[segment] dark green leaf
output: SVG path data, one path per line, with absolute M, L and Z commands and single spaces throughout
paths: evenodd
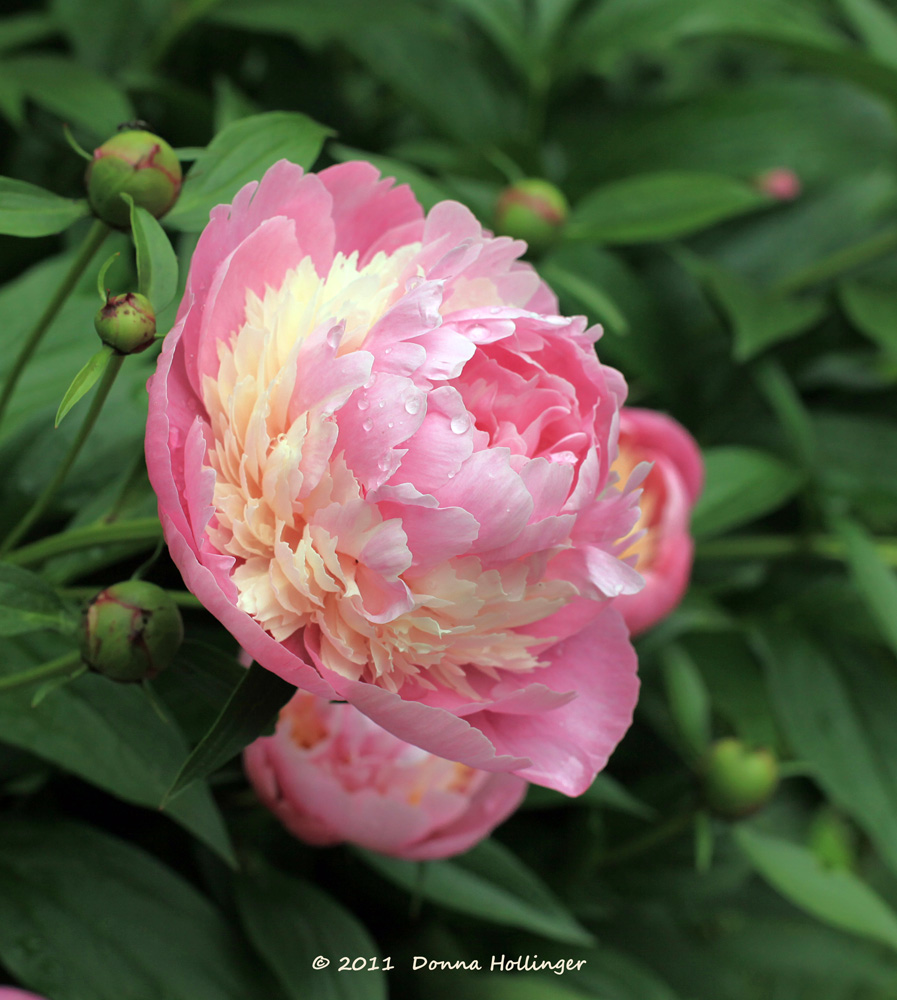
M 131 226 L 136 250 L 139 292 L 149 299 L 157 316 L 174 300 L 178 285 L 178 261 L 170 242 L 158 221 L 145 209 L 136 205 L 130 195 L 124 194 L 124 198 L 130 205 Z
M 671 714 L 676 726 L 677 731 L 687 750 L 693 757 L 698 758 L 706 751 L 711 739 L 711 707 L 708 692 L 700 672 L 686 650 L 678 644 L 671 644 L 661 652 L 664 680 Z
M 65 1000 L 276 1000 L 245 946 L 217 910 L 187 882 L 143 851 L 91 828 L 66 821 L 29 822 L 8 817 L 0 825 L 0 957 L 7 968 L 41 994 Z
M 30 704 L 34 691 L 30 688 L 13 689 L 0 695 L 0 740 L 27 750 L 129 802 L 156 809 L 186 753 L 186 743 L 174 722 L 161 720 L 148 703 L 142 691 L 132 686 L 112 683 L 95 675 L 86 675 L 47 696 L 35 709 Z M 174 819 L 231 862 L 232 852 L 224 825 L 205 784 L 198 783 L 166 808 Z M 0 645 L 0 676 L 13 675 L 68 651 L 38 635 L 33 642 L 5 640 Z
M 63 198 L 51 192 L 26 182 L 0 176 L 0 234 L 28 237 L 45 236 L 61 232 L 88 212 L 87 201 Z
M 449 861 L 407 862 L 364 851 L 359 852 L 366 862 L 385 877 L 409 891 L 447 907 L 501 925 L 522 928 L 569 944 L 589 944 L 593 938 L 558 901 L 540 879 L 506 848 L 494 841 L 484 841 L 467 853 Z
M 634 796 L 621 784 L 606 773 L 599 773 L 586 792 L 577 797 L 571 797 L 542 786 L 530 785 L 522 808 L 533 809 L 567 808 L 578 806 L 593 806 L 615 810 L 645 819 L 649 819 L 655 816 L 655 810 Z
M 744 824 L 735 830 L 735 838 L 759 873 L 775 888 L 793 903 L 824 922 L 897 949 L 897 914 L 867 885 L 856 876 L 845 870 L 826 870 L 810 851 L 781 839 L 757 832 Z
M 845 517 L 833 518 L 834 528 L 844 544 L 852 576 L 859 593 L 865 598 L 866 605 L 877 621 L 882 637 L 897 656 L 897 576 L 880 555 L 875 542 L 859 524 Z
M 842 283 L 839 288 L 841 303 L 851 322 L 863 333 L 889 353 L 892 357 L 897 358 L 897 298 L 892 287 L 877 285 L 854 279 Z
M 675 173 L 671 172 L 640 175 L 608 184 L 592 192 L 576 205 L 565 228 L 567 238 L 596 242 L 624 244 L 663 241 L 691 234 L 721 221 L 768 206 L 768 199 L 743 182 L 727 176 L 708 173 Z
M 187 759 L 165 796 L 166 801 L 173 799 L 193 782 L 210 774 L 241 751 L 272 724 L 279 710 L 295 692 L 295 688 L 270 671 L 254 663 L 246 672 L 213 725 Z
M 882 61 L 897 67 L 897 20 L 893 12 L 877 0 L 839 0 L 839 6 L 872 53 Z
M 802 478 L 801 473 L 774 456 L 760 450 L 737 446 L 723 446 L 705 450 L 706 483 L 704 491 L 693 512 L 692 525 L 694 536 L 703 538 L 722 533 L 750 522 L 778 508 L 794 496 L 801 486 Z
M 239 189 L 252 180 L 258 180 L 269 167 L 279 160 L 285 158 L 308 169 L 315 161 L 330 130 L 304 115 L 292 112 L 269 112 L 234 122 L 218 133 L 190 169 L 175 207 L 166 217 L 166 223 L 178 229 L 194 232 L 203 229 L 208 221 L 210 211 L 214 206 L 231 201 Z
M 60 404 L 55 417 L 54 426 L 58 427 L 64 418 L 74 406 L 90 389 L 104 373 L 113 354 L 113 349 L 105 345 L 89 359 L 74 378 Z
M 5 16 L 0 25 L 0 51 L 5 51 L 36 42 L 56 33 L 57 27 L 53 18 L 43 13 L 27 13 L 9 16 Z
M 55 590 L 37 575 L 19 567 L 0 563 L 0 636 L 12 636 L 44 629 L 51 629 L 62 632 L 74 631 L 74 622 Z
M 835 662 L 826 650 L 794 628 L 765 624 L 760 635 L 759 651 L 763 654 L 770 693 L 782 730 L 796 755 L 811 766 L 814 778 L 834 803 L 848 812 L 867 832 L 892 869 L 897 870 L 897 738 L 890 707 L 897 696 L 897 678 L 874 668 L 874 663 L 851 656 L 847 664 Z
M 379 958 L 379 950 L 362 925 L 336 901 L 309 883 L 286 875 L 273 869 L 255 867 L 251 874 L 239 877 L 236 887 L 237 904 L 250 941 L 275 974 L 289 1000 L 387 1000 L 386 978 L 382 971 L 369 969 L 350 975 L 339 972 L 340 959 L 345 955 L 351 959 L 363 957 L 370 962 Z M 325 969 L 318 969 L 312 964 L 317 957 L 327 958 L 331 964 Z

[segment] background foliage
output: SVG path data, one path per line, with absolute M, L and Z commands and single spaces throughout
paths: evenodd
M 184 596 L 188 638 L 177 666 L 155 682 L 155 709 L 141 692 L 86 675 L 32 705 L 33 688 L 0 693 L 0 976 L 58 1000 L 225 1000 L 398 997 L 575 1000 L 891 1000 L 897 993 L 897 408 L 897 7 L 881 0 L 256 0 L 57 0 L 7 4 L 0 25 L 0 173 L 62 197 L 0 189 L 0 364 L 7 365 L 65 271 L 89 224 L 79 204 L 84 165 L 65 143 L 62 123 L 90 150 L 131 117 L 143 118 L 195 163 L 177 208 L 164 221 L 180 261 L 179 281 L 209 209 L 283 155 L 310 166 L 363 156 L 412 186 L 426 206 L 446 196 L 466 202 L 488 226 L 499 190 L 515 176 L 548 177 L 574 206 L 561 243 L 535 262 L 568 309 L 606 325 L 599 355 L 629 379 L 632 403 L 669 411 L 695 434 L 706 454 L 709 481 L 693 523 L 698 542 L 693 588 L 678 611 L 638 642 L 644 690 L 633 729 L 591 791 L 576 801 L 534 788 L 522 812 L 466 857 L 418 866 L 342 849 L 312 850 L 291 839 L 255 802 L 234 759 L 158 811 L 166 790 L 230 692 L 231 640 Z M 160 532 L 141 457 L 149 354 L 128 360 L 91 440 L 40 526 L 0 564 L 0 678 L 69 651 L 80 601 L 151 556 Z M 58 316 L 0 426 L 0 527 L 8 531 L 52 476 L 78 428 L 77 410 L 54 432 L 54 414 L 73 376 L 95 351 L 96 263 Z M 763 811 L 737 822 L 714 818 L 702 807 L 698 764 L 709 740 L 733 734 L 781 756 L 784 781 Z M 586 959 L 583 969 L 560 976 L 489 974 L 490 955 Z M 176 312 L 174 261 L 158 242 L 149 253 L 164 331 Z M 758 191 L 756 177 L 777 166 L 797 171 L 803 193 L 782 204 Z M 126 290 L 136 282 L 131 244 L 120 234 L 108 283 Z M 411 956 L 481 962 L 485 972 L 411 972 Z M 337 972 L 340 956 L 392 956 L 394 972 Z M 161 555 L 147 578 L 180 589 L 179 576 Z M 334 960 L 328 971 L 311 971 L 317 954 Z

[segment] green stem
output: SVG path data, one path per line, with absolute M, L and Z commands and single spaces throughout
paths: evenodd
M 890 229 L 838 251 L 816 262 L 801 269 L 776 284 L 772 291 L 781 294 L 793 294 L 841 275 L 845 272 L 872 262 L 897 249 L 897 229 Z
M 79 651 L 72 651 L 48 663 L 24 672 L 0 678 L 0 691 L 10 690 L 37 682 L 43 681 L 67 674 L 82 661 Z
M 678 813 L 639 836 L 630 841 L 599 856 L 596 861 L 596 866 L 600 868 L 620 863 L 648 852 L 681 834 L 693 823 L 697 812 L 691 808 L 681 813 Z
M 111 230 L 101 220 L 96 220 L 84 240 L 68 272 L 33 329 L 25 340 L 0 392 L 0 421 L 2 421 L 19 379 L 44 335 L 78 282 L 90 261 Z
M 150 546 L 155 544 L 161 536 L 161 526 L 158 518 L 152 517 L 112 523 L 91 525 L 72 529 L 40 540 L 11 552 L 3 558 L 6 562 L 22 566 L 34 565 L 54 557 L 84 550 L 100 545 L 111 545 L 132 543 Z
M 0 547 L 0 556 L 9 551 L 27 532 L 46 510 L 58 489 L 62 484 L 91 432 L 124 360 L 124 355 L 112 354 L 94 396 L 89 410 L 75 439 L 72 443 L 66 456 L 58 468 L 53 478 L 26 514 L 13 529 Z
M 797 555 L 811 555 L 844 561 L 847 557 L 845 546 L 840 539 L 832 536 L 819 534 L 804 537 L 781 535 L 757 536 L 740 536 L 710 540 L 698 543 L 696 553 L 697 559 L 754 559 L 785 558 Z M 897 537 L 878 537 L 875 541 L 880 558 L 890 566 L 897 568 Z

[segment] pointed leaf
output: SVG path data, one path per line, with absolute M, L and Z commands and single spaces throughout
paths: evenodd
M 188 882 L 144 851 L 85 825 L 57 819 L 40 823 L 6 817 L 0 824 L 0 956 L 4 966 L 42 995 L 69 1000 L 121 1000 L 127 997 L 160 1000 L 279 1000 L 246 946 L 217 909 Z
M 169 305 L 176 295 L 178 283 L 178 264 L 176 255 L 164 230 L 157 220 L 145 209 L 136 205 L 130 195 L 124 193 L 123 198 L 129 203 L 131 225 L 136 252 L 139 292 L 149 299 L 157 316 Z
M 797 906 L 826 923 L 897 949 L 897 914 L 867 885 L 847 870 L 826 870 L 810 851 L 781 839 L 759 833 L 743 824 L 735 830 L 735 838 L 758 872 L 778 891 Z
M 892 287 L 868 283 L 858 280 L 848 280 L 839 285 L 840 300 L 845 312 L 853 325 L 873 341 L 878 344 L 893 357 L 897 358 L 897 300 Z
M 218 204 L 229 202 L 243 185 L 259 178 L 276 161 L 285 158 L 308 169 L 316 160 L 325 139 L 332 131 L 304 115 L 291 112 L 269 112 L 236 121 L 217 134 L 190 169 L 175 207 L 166 217 L 166 223 L 181 230 L 197 232 L 206 226 L 211 208 Z
M 379 958 L 379 949 L 359 922 L 332 898 L 311 884 L 265 866 L 238 878 L 236 885 L 236 902 L 249 939 L 277 977 L 289 1000 L 387 1000 L 386 978 L 381 970 L 368 968 L 356 976 L 348 977 L 339 972 L 338 961 L 341 956 L 365 957 L 368 961 Z M 318 969 L 312 962 L 320 956 L 332 962 L 328 968 Z
M 0 234 L 27 237 L 36 237 L 56 234 L 66 229 L 74 222 L 88 213 L 87 201 L 64 198 L 30 183 L 6 177 L 0 177 Z
M 88 360 L 72 381 L 58 408 L 54 425 L 58 427 L 66 415 L 73 407 L 90 389 L 104 373 L 114 351 L 108 345 L 104 345 L 101 349 Z
M 500 925 L 522 928 L 569 944 L 591 944 L 592 937 L 559 902 L 536 874 L 507 849 L 495 841 L 486 840 L 465 854 L 449 861 L 408 862 L 364 851 L 358 852 L 368 864 L 386 878 L 409 891 L 447 907 Z
M 645 174 L 607 184 L 589 194 L 575 206 L 565 229 L 565 236 L 570 239 L 619 244 L 654 242 L 687 235 L 722 221 L 768 205 L 768 199 L 743 182 L 724 175 L 705 173 L 670 172 Z
M 196 780 L 207 776 L 240 752 L 251 742 L 263 733 L 274 721 L 277 713 L 295 692 L 295 688 L 270 671 L 254 663 L 246 672 L 213 725 L 185 762 L 165 797 L 165 801 L 169 801 Z

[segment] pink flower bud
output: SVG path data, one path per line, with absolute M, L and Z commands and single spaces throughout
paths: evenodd
M 154 342 L 156 331 L 156 323 L 154 311 L 148 299 L 139 293 L 127 293 L 108 297 L 106 303 L 97 313 L 95 319 L 95 328 L 102 341 L 120 354 L 136 354 L 145 350 Z
M 624 482 L 639 463 L 654 463 L 643 482 L 639 519 L 629 538 L 635 539 L 624 547 L 623 557 L 636 557 L 635 567 L 645 580 L 645 587 L 635 594 L 621 597 L 617 604 L 633 634 L 643 631 L 667 616 L 680 601 L 687 587 L 692 563 L 694 546 L 690 531 L 690 513 L 702 490 L 704 473 L 700 450 L 691 435 L 677 422 L 664 414 L 644 409 L 623 407 L 620 420 L 619 456 L 613 466 Z
M 495 211 L 495 228 L 497 233 L 526 241 L 532 250 L 545 249 L 555 242 L 566 220 L 569 209 L 566 199 L 560 190 L 545 180 L 531 178 L 518 181 L 503 191 L 498 200 Z
M 774 199 L 780 201 L 791 201 L 800 195 L 802 188 L 799 176 L 792 170 L 788 168 L 774 168 L 759 175 L 755 180 L 755 186 L 762 192 Z
M 310 844 L 323 845 L 350 842 L 387 855 L 416 860 L 443 858 L 465 851 L 484 838 L 517 808 L 525 794 L 528 783 L 512 775 L 484 772 L 434 756 L 391 735 L 348 704 L 333 704 L 306 693 L 299 693 L 282 709 L 274 736 L 258 739 L 245 750 L 245 769 L 261 799 L 294 835 Z

